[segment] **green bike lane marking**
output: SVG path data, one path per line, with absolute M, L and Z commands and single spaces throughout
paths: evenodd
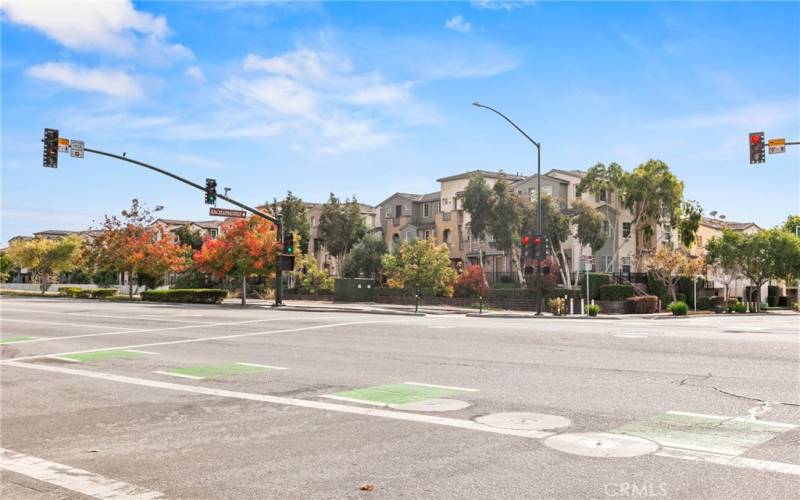
M 478 390 L 474 389 L 408 382 L 392 384 L 369 387 L 345 391 L 329 395 L 321 396 L 326 398 L 381 406 L 392 405 L 399 405 L 449 397 L 462 394 L 466 392 L 474 392 Z
M 764 443 L 797 426 L 789 424 L 762 421 L 741 417 L 729 417 L 671 411 L 655 415 L 645 420 L 634 421 L 609 432 L 639 437 L 654 441 L 666 447 L 716 453 L 735 456 L 741 455 L 751 448 Z
M 136 359 L 141 357 L 146 354 L 155 354 L 150 352 L 131 350 L 109 350 L 105 351 L 100 351 L 81 353 L 69 354 L 55 357 L 61 359 L 78 362 L 101 361 L 111 359 Z
M 8 338 L 0 339 L 0 345 L 6 345 L 18 342 L 22 342 L 34 339 L 38 337 L 21 336 L 17 336 L 19 337 L 12 337 Z

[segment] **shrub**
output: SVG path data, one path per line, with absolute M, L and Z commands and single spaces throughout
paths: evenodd
M 676 301 L 669 304 L 668 308 L 672 313 L 673 315 L 678 316 L 684 316 L 688 314 L 689 306 L 683 301 Z
M 553 315 L 558 316 L 566 315 L 566 303 L 564 299 L 560 297 L 556 297 L 549 300 L 548 305 L 549 310 Z
M 599 290 L 601 286 L 610 284 L 610 278 L 608 274 L 602 273 L 588 273 L 589 281 L 589 285 L 590 299 L 599 299 Z M 580 276 L 579 282 L 580 286 L 579 287 L 585 295 L 586 287 L 586 272 Z
M 609 284 L 600 286 L 598 296 L 600 300 L 611 300 L 618 301 L 627 299 L 635 294 L 633 286 L 624 284 Z
M 589 304 L 587 307 L 587 312 L 590 317 L 595 317 L 600 311 L 600 306 L 595 304 Z
M 716 312 L 722 312 L 724 309 L 724 303 L 722 297 L 715 296 L 709 298 L 710 304 L 709 308 Z
M 712 308 L 712 302 L 710 297 L 699 297 L 695 300 L 697 300 L 697 309 L 700 310 L 711 310 Z
M 478 265 L 470 265 L 457 278 L 454 288 L 454 296 L 459 297 L 475 297 L 479 296 L 483 287 L 483 279 L 481 267 Z
M 664 283 L 659 279 L 658 279 L 651 271 L 647 273 L 647 283 L 648 289 L 652 295 L 658 296 L 662 304 L 667 304 L 671 301 L 671 296 L 668 289 Z
M 554 298 L 557 297 L 563 298 L 566 296 L 567 303 L 571 297 L 575 304 L 579 306 L 579 302 L 582 297 L 582 293 L 580 289 L 573 288 L 555 287 L 549 296 Z
M 92 298 L 92 290 L 86 289 L 82 289 L 78 292 L 77 296 L 80 298 Z
M 650 314 L 658 312 L 658 304 L 659 298 L 654 295 L 646 295 L 644 296 L 635 296 L 627 298 L 625 302 L 625 312 L 631 314 Z
M 202 303 L 207 304 L 220 303 L 227 295 L 227 291 L 218 289 L 173 289 L 169 290 L 151 290 L 141 292 L 141 298 L 146 301 L 188 303 Z
M 114 288 L 101 288 L 97 289 L 90 290 L 92 298 L 99 298 L 97 299 L 109 297 L 116 295 L 118 291 Z
M 745 313 L 747 312 L 747 308 L 745 304 L 741 302 L 736 302 L 732 307 L 732 312 L 739 313 Z
M 60 295 L 71 297 L 78 297 L 82 289 L 79 287 L 66 286 L 62 286 L 58 288 L 58 290 Z

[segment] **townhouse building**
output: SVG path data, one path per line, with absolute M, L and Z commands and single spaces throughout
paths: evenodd
M 333 275 L 338 275 L 336 259 L 328 252 L 325 246 L 325 241 L 320 231 L 320 221 L 322 213 L 323 203 L 305 202 L 306 210 L 309 226 L 309 240 L 307 253 L 314 257 L 320 269 L 328 270 Z M 378 212 L 378 208 L 363 203 L 359 203 L 360 213 L 369 233 L 380 228 Z

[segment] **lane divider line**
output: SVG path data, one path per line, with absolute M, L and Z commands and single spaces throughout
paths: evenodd
M 426 383 L 408 382 L 402 382 L 405 384 L 418 386 L 438 388 L 455 390 L 469 392 L 479 392 L 479 389 L 466 388 L 453 386 L 430 384 Z
M 154 371 L 153 373 L 170 376 L 188 379 L 197 380 L 204 380 L 204 377 L 201 377 L 197 376 L 178 373 L 176 373 L 165 371 Z
M 663 447 L 658 451 L 653 454 L 661 457 L 693 461 L 699 461 L 734 467 L 773 472 L 800 476 L 800 465 L 735 456 L 727 456 L 720 454 L 691 450 L 680 449 L 668 447 Z
M 238 365 L 254 367 L 271 369 L 276 370 L 286 370 L 289 368 L 284 367 L 280 367 L 269 365 L 253 363 L 245 362 L 237 362 Z
M 82 328 L 115 328 L 121 330 L 136 330 L 135 328 L 115 326 L 92 324 L 85 324 L 61 322 L 54 322 L 33 320 L 17 319 L 5 317 L 0 317 L 0 320 L 7 322 L 13 322 L 34 324 L 43 325 L 68 326 Z
M 150 351 L 136 350 L 132 349 L 128 349 L 125 351 L 143 354 L 154 355 L 159 355 L 159 353 L 154 352 Z
M 144 319 L 147 321 L 153 321 L 147 318 L 156 318 L 160 321 L 167 322 L 190 323 L 196 323 L 197 321 L 186 320 L 168 319 L 159 315 L 131 315 L 119 316 L 100 314 L 64 311 L 42 310 L 16 309 L 11 310 L 4 310 L 3 313 L 22 313 L 47 314 L 55 314 L 73 317 L 86 317 L 130 320 L 133 319 Z
M 387 407 L 388 405 L 384 403 L 368 400 L 364 400 L 334 395 L 323 395 L 319 397 L 328 399 L 355 403 L 368 405 L 380 407 Z
M 0 447 L 0 470 L 5 470 L 19 474 L 53 485 L 95 498 L 121 500 L 153 500 L 165 498 L 163 493 L 109 478 L 84 470 L 26 455 Z
M 723 420 L 727 421 L 731 420 L 735 421 L 754 422 L 748 417 L 731 417 L 714 415 L 677 411 L 666 411 L 667 414 L 679 415 L 703 418 Z M 761 424 L 792 429 L 797 427 L 797 425 L 785 423 L 768 421 L 759 419 L 755 421 Z

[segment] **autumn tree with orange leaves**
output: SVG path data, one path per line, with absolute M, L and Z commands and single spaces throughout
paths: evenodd
M 105 216 L 102 232 L 95 236 L 86 255 L 86 263 L 92 265 L 99 271 L 127 272 L 129 281 L 129 297 L 133 296 L 133 279 L 135 275 L 141 282 L 153 284 L 169 271 L 180 272 L 186 268 L 190 252 L 187 248 L 174 243 L 169 236 L 148 225 L 153 221 L 149 211 L 134 198 L 131 208 L 121 212 L 121 218 L 114 216 Z
M 252 217 L 248 219 L 238 219 L 232 222 L 224 224 L 222 228 L 222 236 L 216 239 L 206 238 L 202 248 L 194 253 L 193 258 L 194 263 L 201 272 L 210 273 L 218 278 L 231 274 L 241 277 L 242 281 L 242 305 L 246 305 L 246 277 L 253 275 L 267 275 L 274 274 L 276 261 L 280 248 L 280 244 L 277 239 L 275 226 L 270 222 L 260 217 Z

